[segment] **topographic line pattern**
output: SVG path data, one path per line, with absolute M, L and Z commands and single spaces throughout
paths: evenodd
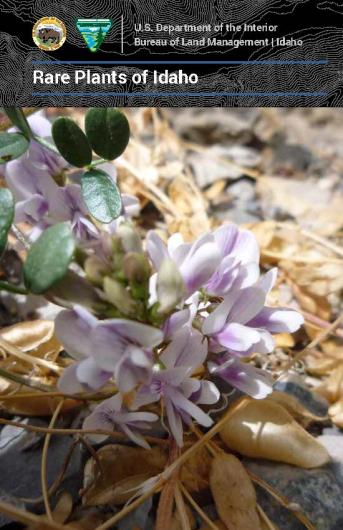
M 0 84 L 2 105 L 71 106 L 84 106 L 95 104 L 105 106 L 267 106 L 342 106 L 343 52 L 343 4 L 337 0 L 254 0 L 87 0 L 28 0 L 24 1 L 0 0 L 3 23 L 0 39 Z M 32 86 L 33 60 L 77 59 L 86 60 L 183 60 L 270 60 L 286 61 L 328 60 L 328 65 L 220 65 L 208 67 L 181 67 L 188 73 L 196 71 L 200 77 L 197 85 L 178 86 L 154 85 L 150 81 L 144 86 L 133 85 L 130 81 L 125 85 L 95 85 L 71 82 L 67 87 L 61 84 L 53 86 Z M 183 46 L 160 48 L 134 47 L 133 42 L 137 34 L 141 39 L 162 38 L 168 35 L 154 30 L 156 24 L 211 24 L 211 28 L 220 22 L 236 24 L 278 24 L 278 35 L 303 41 L 303 46 L 286 47 L 222 48 L 215 49 L 204 46 Z M 55 16 L 63 20 L 67 29 L 67 43 L 59 54 L 47 54 L 36 47 L 31 39 L 32 25 L 42 16 Z M 91 54 L 87 49 L 74 23 L 79 18 L 112 18 L 113 25 L 99 53 Z M 172 92 L 195 93 L 270 93 L 324 93 L 307 97 L 299 96 L 264 96 L 244 97 L 220 95 L 216 96 L 139 96 L 139 93 L 168 93 Z M 187 38 L 215 37 L 243 39 L 266 37 L 263 33 L 236 32 L 224 35 L 211 30 L 204 34 L 195 32 L 191 34 L 183 31 L 170 35 Z M 127 73 L 129 78 L 133 73 L 147 68 L 152 71 L 153 67 L 114 66 L 87 66 L 91 72 L 107 72 L 113 69 Z M 65 72 L 73 76 L 76 65 L 38 65 L 43 72 Z M 122 16 L 124 23 L 124 55 L 120 53 Z M 85 95 L 100 91 L 107 94 L 96 100 Z M 136 92 L 133 97 L 109 95 L 109 92 L 125 93 Z M 52 92 L 49 96 L 32 96 L 34 92 Z M 54 95 L 54 92 L 69 92 L 70 96 Z M 169 71 L 177 71 L 181 66 L 168 66 Z M 150 24 L 151 30 L 144 30 L 144 24 Z M 137 33 L 135 27 L 140 24 L 143 28 Z M 86 94 L 80 97 L 73 92 Z

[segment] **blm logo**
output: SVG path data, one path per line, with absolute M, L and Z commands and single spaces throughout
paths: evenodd
M 91 52 L 95 52 L 99 49 L 112 25 L 112 21 L 109 19 L 78 19 L 76 23 L 76 27 L 81 34 L 87 46 Z

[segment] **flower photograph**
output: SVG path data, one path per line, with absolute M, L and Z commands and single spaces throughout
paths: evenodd
M 343 480 L 343 316 L 342 312 L 343 262 L 342 111 L 334 108 L 81 108 L 67 107 L 21 108 L 3 108 L 0 117 L 0 445 L 1 470 L 0 529 L 141 530 L 338 530 L 343 527 L 343 510 L 340 502 Z

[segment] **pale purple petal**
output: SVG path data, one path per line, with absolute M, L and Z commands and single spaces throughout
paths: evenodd
M 27 159 L 29 155 L 26 154 L 21 157 L 6 164 L 5 171 L 5 176 L 7 185 L 14 195 L 16 200 L 22 200 L 28 198 L 33 194 L 40 194 L 36 182 L 34 174 L 31 169 L 31 164 Z
M 126 194 L 122 194 L 122 200 L 124 212 L 125 217 L 134 217 L 139 215 L 140 211 L 140 205 L 139 201 L 136 197 Z
M 184 309 L 174 313 L 166 320 L 163 326 L 164 335 L 165 339 L 171 338 L 178 330 L 189 322 L 191 316 L 189 308 Z
M 191 244 L 187 243 L 184 243 L 183 237 L 180 233 L 176 233 L 169 237 L 167 245 L 168 252 L 170 256 L 177 265 L 180 266 L 186 257 L 191 248 Z
M 239 230 L 237 238 L 233 247 L 232 252 L 242 264 L 252 262 L 258 263 L 260 257 L 259 246 L 255 236 L 251 231 L 245 230 Z
M 222 303 L 218 305 L 216 309 L 209 314 L 204 321 L 202 328 L 202 332 L 206 335 L 211 335 L 220 332 L 224 327 L 228 318 L 228 316 L 235 301 L 234 297 L 226 297 Z
M 296 331 L 304 324 L 304 318 L 299 312 L 284 308 L 276 308 L 264 307 L 249 323 L 249 325 L 266 329 L 272 333 L 283 333 L 281 332 L 291 333 Z
M 276 281 L 277 277 L 278 269 L 276 268 L 272 268 L 274 269 L 269 270 L 265 275 L 260 278 L 256 285 L 256 286 L 264 291 L 266 295 L 270 292 Z
M 98 328 L 106 330 L 114 335 L 119 337 L 128 342 L 143 346 L 144 347 L 153 347 L 159 345 L 163 339 L 163 334 L 161 330 L 152 326 L 133 321 L 122 319 L 108 319 L 100 322 Z
M 214 231 L 214 236 L 222 257 L 228 256 L 232 252 L 238 233 L 238 227 L 233 224 L 225 224 L 219 228 Z
M 78 363 L 74 363 L 74 364 L 64 369 L 64 370 L 58 382 L 58 389 L 62 392 L 66 394 L 77 394 L 81 393 L 85 391 L 85 389 L 79 381 L 76 374 L 77 368 Z
M 207 352 L 207 344 L 202 335 L 199 331 L 187 327 L 183 327 L 173 336 L 172 340 L 161 356 L 161 360 L 167 368 L 172 368 L 175 366 L 183 366 L 192 367 L 194 370 L 202 365 L 206 358 Z
M 49 209 L 49 204 L 44 198 L 44 197 L 38 194 L 33 194 L 30 198 L 22 201 L 17 202 L 15 206 L 15 222 L 28 222 L 34 224 L 40 221 L 47 213 Z
M 138 445 L 146 449 L 150 449 L 150 445 L 146 442 L 140 433 L 136 430 L 131 428 L 124 424 L 122 426 L 121 424 L 121 429 L 128 437 L 132 441 Z
M 84 308 L 80 306 L 75 306 L 73 310 L 66 310 L 61 312 L 57 317 L 55 323 L 55 330 L 57 338 L 61 342 L 68 353 L 77 360 L 82 359 L 91 355 L 93 351 L 92 338 L 92 331 L 98 323 L 97 319 L 89 312 Z
M 264 305 L 265 299 L 265 294 L 262 290 L 255 287 L 248 287 L 248 288 L 241 290 L 230 312 L 229 320 L 236 323 L 240 323 L 244 324 L 249 321 L 254 317 L 260 312 Z
M 43 137 L 47 137 L 51 135 L 51 125 L 50 121 L 46 118 L 44 116 L 42 112 L 38 112 L 28 117 L 28 122 L 32 130 L 35 134 L 35 135 Z
M 183 394 L 186 398 L 191 398 L 192 401 L 197 402 L 193 397 L 195 394 L 197 395 L 201 393 L 201 381 L 197 379 L 193 378 L 190 378 L 186 379 L 181 383 L 180 388 Z
M 258 331 L 254 329 L 244 325 L 236 323 L 231 323 L 226 326 L 220 333 L 216 334 L 215 338 L 218 342 L 220 344 L 226 348 L 239 351 L 244 351 L 248 349 L 253 345 L 259 342 L 260 338 L 260 335 Z
M 182 393 L 177 390 L 172 391 L 168 392 L 168 397 L 172 400 L 173 404 L 176 408 L 181 410 L 188 414 L 196 420 L 200 424 L 206 427 L 213 425 L 213 420 L 195 404 L 186 398 Z
M 239 269 L 239 276 L 237 282 L 242 289 L 251 286 L 257 282 L 259 278 L 260 271 L 258 263 L 248 263 L 240 266 Z
M 164 243 L 160 237 L 159 237 L 155 231 L 148 231 L 146 238 L 146 245 L 147 251 L 152 262 L 156 270 L 160 270 L 159 269 L 164 259 L 169 258 L 168 254 L 167 249 Z
M 77 378 L 80 382 L 84 386 L 91 390 L 97 390 L 106 384 L 112 376 L 112 372 L 107 372 L 101 369 L 94 361 L 91 357 L 86 358 L 88 359 L 83 360 L 77 364 L 76 373 Z
M 178 366 L 178 367 L 166 369 L 167 370 L 161 369 L 156 372 L 156 366 L 154 366 L 154 372 L 152 385 L 152 389 L 161 393 L 163 389 L 163 385 L 169 385 L 175 387 L 179 386 L 184 380 L 187 377 L 193 372 L 191 367 Z
M 207 405 L 215 404 L 220 398 L 220 393 L 216 386 L 213 382 L 209 381 L 203 380 L 200 385 L 200 391 L 196 395 L 191 397 L 192 401 L 198 404 L 202 404 Z
M 185 282 L 189 294 L 191 294 L 202 286 L 214 273 L 220 262 L 220 256 L 216 243 L 209 242 L 204 244 L 195 250 L 190 252 L 185 259 L 180 268 L 181 273 Z
M 122 393 L 126 393 L 131 391 L 139 384 L 147 384 L 151 381 L 152 375 L 152 361 L 148 354 L 141 350 L 138 356 L 138 349 L 127 348 L 126 352 L 124 353 L 115 366 L 115 378 L 117 386 Z
M 117 364 L 124 354 L 128 344 L 126 340 L 118 335 L 109 327 L 105 327 L 100 324 L 96 326 L 92 333 L 93 356 L 98 365 L 103 369 L 109 371 L 114 371 Z
M 249 364 L 239 362 L 239 361 L 233 358 L 221 365 L 213 363 L 209 363 L 208 366 L 211 373 L 220 377 L 243 392 L 257 399 L 262 399 L 272 392 L 273 379 L 269 374 L 262 370 L 260 370 Z
M 172 435 L 174 438 L 178 446 L 181 447 L 183 446 L 183 430 L 182 421 L 179 413 L 175 409 L 171 400 L 167 399 L 165 401 L 166 413 L 170 430 Z

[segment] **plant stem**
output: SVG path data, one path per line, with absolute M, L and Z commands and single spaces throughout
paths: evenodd
M 4 291 L 12 293 L 25 295 L 29 294 L 27 290 L 25 288 L 18 286 L 14 285 L 4 281 L 0 281 L 0 291 Z
M 101 159 L 98 159 L 92 162 L 88 167 L 88 169 L 91 169 L 95 167 L 104 163 L 106 163 L 110 162 L 104 159 L 100 158 Z
M 44 443 L 42 454 L 41 469 L 41 483 L 45 509 L 49 522 L 53 522 L 52 512 L 51 511 L 49 499 L 49 492 L 47 482 L 47 459 L 48 451 L 51 435 L 51 433 L 47 433 L 45 438 Z M 50 422 L 49 427 L 51 430 L 54 426 L 61 409 L 63 405 L 64 400 L 62 398 L 55 410 Z
M 43 138 L 38 136 L 34 136 L 34 140 L 40 144 L 44 147 L 48 149 L 56 154 L 60 155 L 60 154 L 57 148 L 52 144 Z

